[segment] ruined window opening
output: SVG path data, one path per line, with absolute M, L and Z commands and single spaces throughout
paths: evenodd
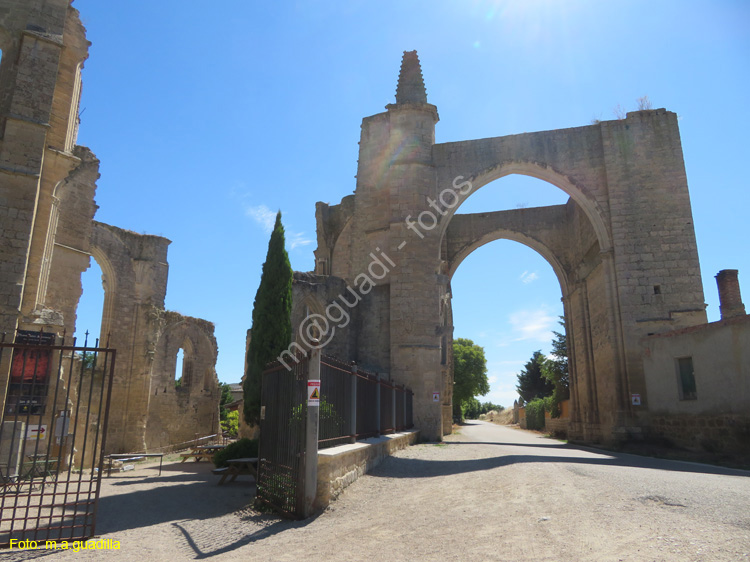
M 655 295 L 660 295 L 661 293 L 661 289 L 660 285 L 654 285 L 653 289 Z
M 106 333 L 107 327 L 105 306 L 107 289 L 107 280 L 98 262 L 93 256 L 90 260 L 90 266 L 81 276 L 82 293 L 76 311 L 76 327 L 75 334 L 77 345 L 83 345 L 85 340 L 85 333 L 89 331 L 88 346 L 94 346 L 97 336 L 101 341 L 101 345 L 106 345 Z
M 183 378 L 184 362 L 184 351 L 182 347 L 176 352 L 175 371 L 174 376 L 175 384 L 175 388 L 178 389 L 183 388 L 183 384 L 184 382 Z
M 678 379 L 678 385 L 680 400 L 697 400 L 697 388 L 694 373 L 693 362 L 692 357 L 683 357 L 676 359 Z
M 175 361 L 175 374 L 174 372 L 175 388 L 178 389 L 189 390 L 192 383 L 193 361 L 193 348 L 190 340 L 186 340 L 177 351 Z

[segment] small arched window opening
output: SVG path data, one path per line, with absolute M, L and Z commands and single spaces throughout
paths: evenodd
M 191 387 L 193 370 L 193 348 L 190 340 L 186 340 L 178 350 L 176 354 L 174 378 L 175 382 L 175 388 L 187 390 Z
M 90 266 L 81 276 L 82 294 L 76 310 L 76 329 L 75 334 L 78 345 L 83 345 L 86 333 L 88 331 L 88 345 L 93 346 L 97 337 L 101 340 L 101 345 L 106 345 L 106 338 L 107 334 L 103 332 L 106 285 L 105 275 L 96 259 L 92 257 L 90 261 Z
M 176 354 L 175 371 L 174 375 L 175 379 L 175 388 L 178 389 L 182 388 L 183 380 L 184 356 L 184 351 L 181 347 Z

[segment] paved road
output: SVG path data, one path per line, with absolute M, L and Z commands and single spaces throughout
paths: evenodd
M 121 541 L 122 551 L 56 553 L 50 560 L 120 559 L 125 560 L 379 560 L 646 561 L 727 561 L 750 560 L 750 473 L 695 464 L 659 460 L 574 447 L 527 432 L 480 422 L 471 422 L 444 444 L 424 444 L 403 450 L 351 486 L 325 513 L 305 522 L 285 522 L 247 510 L 221 513 L 222 505 L 230 511 L 245 503 L 253 487 L 246 482 L 219 489 L 209 475 L 172 473 L 171 478 L 123 486 L 113 479 L 105 489 L 100 530 L 104 537 Z

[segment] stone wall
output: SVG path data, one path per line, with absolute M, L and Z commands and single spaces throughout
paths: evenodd
M 99 162 L 90 150 L 76 145 L 82 66 L 88 55 L 88 42 L 78 12 L 68 0 L 0 0 L 0 242 L 0 331 L 13 335 L 17 328 L 68 335 L 68 344 L 76 326 L 76 310 L 82 291 L 80 278 L 94 257 L 102 268 L 105 297 L 100 342 L 118 350 L 110 418 L 109 452 L 144 450 L 217 430 L 219 391 L 215 372 L 216 346 L 211 323 L 164 311 L 168 265 L 166 259 L 169 240 L 157 236 L 143 235 L 94 221 L 97 206 L 94 201 Z M 198 373 L 194 385 L 180 395 L 157 390 L 167 388 L 169 361 L 174 348 L 166 344 L 167 335 L 178 332 L 194 345 L 191 359 Z M 8 369 L 0 370 L 0 389 L 7 387 Z
M 641 407 L 648 408 L 651 419 L 650 434 L 665 437 L 680 445 L 711 450 L 736 450 L 750 446 L 750 415 L 747 408 L 750 403 L 750 315 L 742 315 L 707 324 L 643 338 L 644 354 L 642 360 L 648 394 Z M 678 361 L 681 357 L 692 359 L 695 394 L 686 396 L 681 391 L 682 383 Z
M 323 509 L 332 501 L 347 487 L 359 478 L 380 464 L 383 459 L 397 451 L 417 442 L 419 435 L 419 431 L 409 431 L 368 439 L 352 444 L 329 448 L 318 452 L 317 491 L 313 507 L 317 510 Z

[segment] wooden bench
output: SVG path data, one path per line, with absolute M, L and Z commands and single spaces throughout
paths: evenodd
M 215 469 L 213 473 L 222 476 L 218 483 L 221 486 L 229 476 L 229 482 L 234 481 L 239 475 L 252 475 L 257 483 L 257 470 L 258 458 L 243 458 L 239 459 L 230 459 L 226 461 L 228 465 L 227 467 Z
M 181 463 L 186 461 L 189 458 L 195 458 L 196 463 L 203 458 L 207 460 L 212 460 L 213 455 L 225 447 L 221 445 L 204 445 L 195 447 L 189 452 L 181 454 L 182 458 Z

